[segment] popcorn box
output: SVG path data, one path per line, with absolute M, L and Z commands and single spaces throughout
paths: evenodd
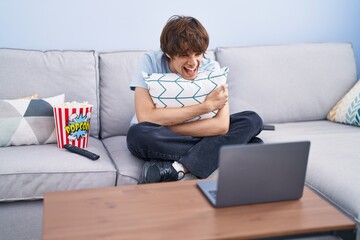
M 64 148 L 64 145 L 69 144 L 76 146 L 80 148 L 86 148 L 88 144 L 89 133 L 90 129 L 90 121 L 91 117 L 92 105 L 85 103 L 81 103 L 74 102 L 70 103 L 66 103 L 53 107 L 55 123 L 56 134 L 57 140 L 57 144 L 59 148 Z

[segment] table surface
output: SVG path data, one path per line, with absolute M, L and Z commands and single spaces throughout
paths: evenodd
M 356 224 L 305 186 L 303 197 L 299 200 L 221 208 L 214 208 L 196 186 L 196 180 L 177 182 L 126 186 L 85 190 L 45 193 L 44 203 L 43 239 L 235 239 L 247 239 L 322 232 L 328 231 L 354 229 Z

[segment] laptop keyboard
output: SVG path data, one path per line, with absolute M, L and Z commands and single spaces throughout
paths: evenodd
M 211 190 L 210 192 L 209 190 L 210 195 L 214 197 L 216 199 L 217 194 L 217 190 Z

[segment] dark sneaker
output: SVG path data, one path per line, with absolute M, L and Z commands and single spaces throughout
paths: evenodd
M 262 144 L 263 143 L 262 139 L 261 139 L 257 137 L 253 137 L 249 142 L 248 144 Z
M 166 182 L 171 181 L 175 181 L 179 180 L 184 176 L 184 172 L 177 172 L 173 166 L 172 167 L 172 162 L 166 161 L 151 161 L 145 163 L 142 169 L 141 176 L 140 174 L 139 184 L 148 183 Z

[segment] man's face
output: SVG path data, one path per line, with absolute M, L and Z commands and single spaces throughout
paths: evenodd
M 196 78 L 201 61 L 203 57 L 203 54 L 198 54 L 192 53 L 192 54 L 176 56 L 170 59 L 169 64 L 170 70 L 175 73 L 179 73 L 182 77 L 188 80 L 192 80 Z

